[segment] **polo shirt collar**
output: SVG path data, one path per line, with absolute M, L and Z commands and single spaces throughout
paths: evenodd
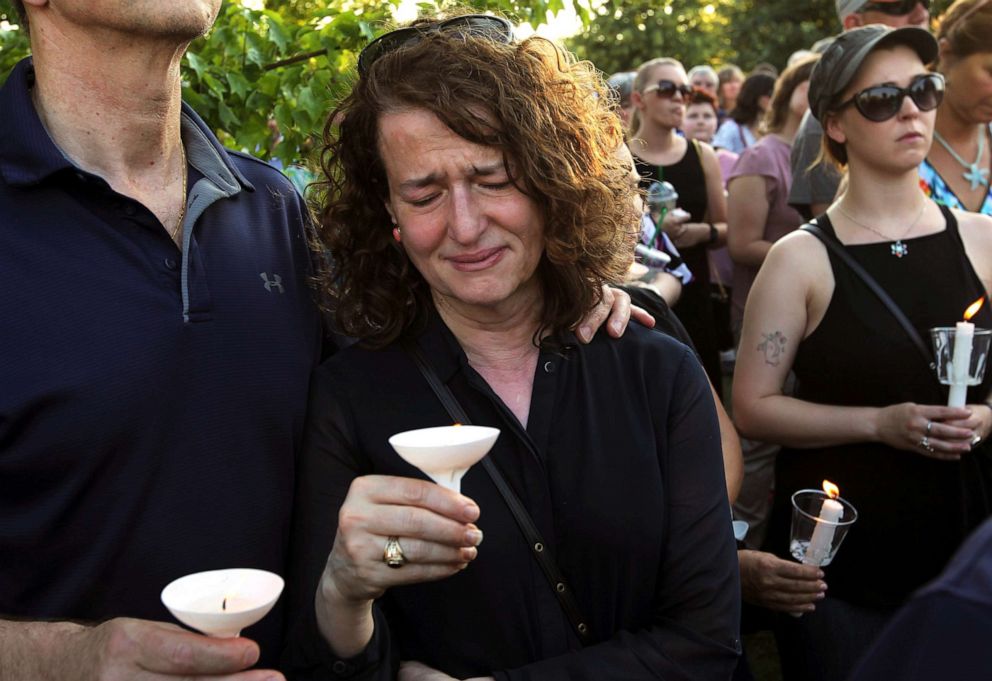
M 32 101 L 31 92 L 34 82 L 34 72 L 32 60 L 29 56 L 16 65 L 0 91 L 0 111 L 4 112 L 4 123 L 0 128 L 0 174 L 6 183 L 13 186 L 27 186 L 40 183 L 60 171 L 77 169 L 70 159 L 64 155 L 51 139 L 40 119 Z M 187 145 L 190 163 L 213 183 L 230 195 L 243 188 L 252 192 L 254 188 L 232 161 L 227 152 L 206 124 L 187 104 L 182 103 L 182 136 Z
M 73 165 L 51 140 L 36 111 L 31 96 L 31 89 L 34 83 L 34 73 L 32 61 L 29 56 L 14 67 L 0 92 L 0 111 L 4 112 L 4 122 L 0 129 L 0 173 L 8 185 L 25 186 L 39 183 L 48 177 L 64 169 L 74 169 Z

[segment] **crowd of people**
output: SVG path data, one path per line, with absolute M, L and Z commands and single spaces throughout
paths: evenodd
M 991 634 L 992 514 L 992 373 L 968 389 L 965 407 L 950 406 L 923 339 L 992 291 L 992 1 L 957 0 L 934 22 L 925 0 L 836 0 L 840 31 L 780 66 L 682 65 L 670 51 L 608 78 L 543 37 L 517 39 L 508 20 L 482 13 L 427 17 L 378 36 L 360 53 L 353 89 L 327 114 L 317 206 L 308 206 L 277 168 L 224 147 L 181 97 L 179 64 L 187 44 L 212 26 L 221 0 L 155 3 L 15 1 L 33 48 L 0 88 L 0 339 L 0 679 L 399 679 L 406 681 L 753 679 L 740 632 L 771 629 L 785 679 L 970 678 L 992 666 L 984 640 Z M 159 597 L 163 585 L 186 574 L 236 565 L 283 574 L 287 592 L 272 612 L 237 638 L 211 638 L 173 625 Z M 485 463 L 469 470 L 457 491 L 435 484 L 389 446 L 394 433 L 456 422 L 495 426 L 501 431 Z M 790 553 L 791 494 L 830 479 L 860 514 L 830 565 L 802 564 Z M 971 322 L 992 329 L 992 305 L 984 305 Z

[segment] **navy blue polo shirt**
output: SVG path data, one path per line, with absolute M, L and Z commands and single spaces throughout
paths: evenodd
M 16 66 L 0 93 L 0 592 L 0 616 L 96 620 L 120 615 L 173 621 L 158 599 L 166 583 L 189 572 L 228 567 L 254 567 L 284 573 L 295 472 L 295 453 L 300 442 L 309 377 L 320 351 L 320 323 L 310 285 L 311 272 L 303 200 L 278 170 L 247 156 L 226 152 L 200 118 L 184 105 L 181 126 L 190 166 L 185 252 L 180 251 L 154 215 L 143 205 L 114 191 L 103 179 L 79 169 L 57 149 L 41 123 L 29 97 L 34 73 L 28 59 Z M 276 657 L 283 623 L 279 608 L 245 633 L 263 645 L 263 660 Z

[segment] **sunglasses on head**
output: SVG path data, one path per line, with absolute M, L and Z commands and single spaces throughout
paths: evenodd
M 886 14 L 892 16 L 901 16 L 906 15 L 913 11 L 917 4 L 921 4 L 925 10 L 929 11 L 930 7 L 930 0 L 899 0 L 895 2 L 869 2 L 865 4 L 857 11 L 861 13 L 872 11 Z
M 501 17 L 477 14 L 469 14 L 455 17 L 439 22 L 401 28 L 381 35 L 366 46 L 358 56 L 358 74 L 363 77 L 379 58 L 404 46 L 417 43 L 426 35 L 433 32 L 452 32 L 488 38 L 499 43 L 509 44 L 513 39 L 513 26 L 508 20 Z
M 853 104 L 865 119 L 875 122 L 880 122 L 890 119 L 898 113 L 902 106 L 904 98 L 908 96 L 920 111 L 925 112 L 936 109 L 943 99 L 945 84 L 943 76 L 936 73 L 916 77 L 907 88 L 902 88 L 892 85 L 882 85 L 870 87 L 860 91 L 837 107 L 837 111 Z
M 673 97 L 676 93 L 680 93 L 684 98 L 689 96 L 694 91 L 691 86 L 684 84 L 679 84 L 667 79 L 663 79 L 654 84 L 650 85 L 643 90 L 643 95 L 653 91 L 657 91 L 659 97 L 666 98 Z

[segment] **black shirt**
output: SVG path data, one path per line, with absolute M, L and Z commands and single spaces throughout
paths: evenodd
M 989 513 L 987 485 L 992 478 L 992 452 L 986 443 L 963 455 L 960 461 L 942 461 L 877 442 L 858 442 L 831 446 L 781 450 L 776 462 L 776 489 L 769 533 L 769 547 L 787 558 L 792 511 L 790 495 L 798 489 L 818 487 L 825 478 L 840 486 L 840 494 L 855 506 L 859 515 L 830 566 L 825 569 L 831 596 L 866 607 L 889 608 L 902 604 L 912 592 L 937 575 L 971 529 L 981 523 Z M 878 407 L 906 402 L 946 406 L 948 389 L 937 384 L 936 375 L 892 314 L 849 267 L 828 250 L 835 285 L 828 308 L 816 329 L 799 344 L 794 364 L 798 399 L 821 404 Z M 903 257 L 893 257 L 890 242 L 843 246 L 891 297 L 929 346 L 929 328 L 954 325 L 970 302 L 985 295 L 984 287 L 966 255 L 953 213 L 943 207 L 947 228 L 940 232 L 905 240 L 909 252 Z M 968 404 L 982 403 L 992 388 L 992 373 L 987 372 L 983 384 L 969 388 Z M 986 305 L 973 320 L 979 329 L 992 327 L 992 313 Z M 911 547 L 912 556 L 893 569 L 893 547 Z M 821 228 L 833 235 L 831 221 L 825 215 L 816 218 Z
M 399 660 L 416 659 L 457 677 L 494 674 L 499 679 L 728 679 L 736 663 L 739 610 L 737 562 L 724 481 L 718 425 L 708 385 L 696 359 L 686 347 L 658 333 L 632 325 L 620 341 L 598 335 L 590 346 L 570 345 L 562 353 L 540 352 L 526 430 L 468 363 L 451 332 L 437 319 L 418 341 L 442 379 L 455 394 L 474 423 L 499 427 L 502 432 L 490 454 L 528 509 L 574 591 L 597 643 L 578 650 L 561 609 L 500 495 L 480 465 L 469 470 L 462 482 L 462 492 L 479 503 L 484 540 L 477 559 L 463 572 L 440 582 L 393 588 L 377 604 L 376 633 L 368 650 L 356 659 L 339 662 L 337 670 L 364 679 L 387 679 Z M 313 627 L 313 593 L 335 536 L 337 513 L 354 478 L 368 473 L 426 478 L 392 451 L 387 437 L 409 429 L 448 424 L 451 419 L 407 355 L 397 346 L 374 352 L 353 345 L 321 366 L 315 375 L 301 473 L 292 583 L 304 589 L 290 598 L 300 628 Z M 300 646 L 290 653 L 291 669 L 305 670 L 314 662 Z

